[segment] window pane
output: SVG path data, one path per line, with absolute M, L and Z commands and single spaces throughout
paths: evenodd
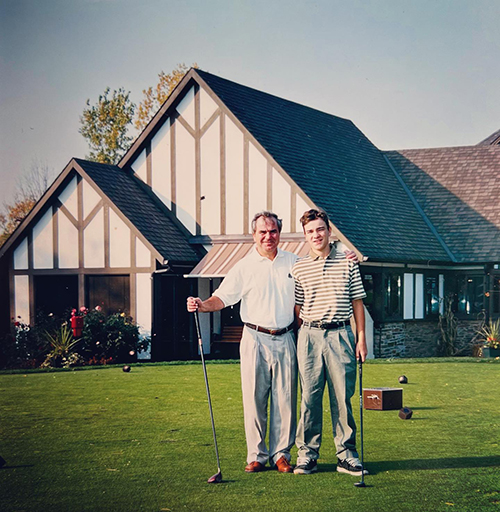
M 493 277 L 493 287 L 492 292 L 490 295 L 490 300 L 492 301 L 493 307 L 493 313 L 495 314 L 499 314 L 500 312 L 500 277 Z
M 483 310 L 484 298 L 484 280 L 483 276 L 460 276 L 457 278 L 458 298 L 458 303 L 457 312 L 466 315 L 476 315 Z
M 469 294 L 470 308 L 470 314 L 475 314 L 479 313 L 483 310 L 484 306 L 484 280 L 483 276 L 478 276 L 469 278 L 468 283 Z
M 425 312 L 426 316 L 433 315 L 437 315 L 439 312 L 439 298 L 438 281 L 436 277 L 427 277 L 426 280 L 425 291 L 426 295 L 425 302 Z
M 415 318 L 424 318 L 424 274 L 415 274 Z
M 413 319 L 414 315 L 414 275 L 409 273 L 405 273 L 404 276 L 404 319 Z
M 384 301 L 385 293 L 383 287 L 382 273 L 368 273 L 366 274 L 362 274 L 363 285 L 367 296 L 363 301 L 372 318 L 378 321 L 382 320 L 382 312 L 384 305 Z
M 119 312 L 130 312 L 130 279 L 128 275 L 124 276 L 114 275 L 101 275 L 97 276 L 87 276 L 87 305 L 91 310 L 98 305 L 101 306 L 103 312 L 107 315 Z
M 464 276 L 458 276 L 457 279 L 457 288 L 458 292 L 457 301 L 458 301 L 457 306 L 457 313 L 467 314 L 467 309 L 471 309 L 468 305 L 467 290 L 467 278 Z
M 384 307 L 386 317 L 401 317 L 401 283 L 402 279 L 400 274 L 386 274 L 384 280 L 384 288 L 385 292 Z

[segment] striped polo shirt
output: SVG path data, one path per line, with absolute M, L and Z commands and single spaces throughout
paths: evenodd
M 295 280 L 295 304 L 301 307 L 300 317 L 305 321 L 337 322 L 349 320 L 353 312 L 352 301 L 366 297 L 361 278 L 358 264 L 348 259 L 342 251 L 337 251 L 333 245 L 330 253 L 325 259 L 312 253 L 297 261 L 293 267 L 292 274 Z

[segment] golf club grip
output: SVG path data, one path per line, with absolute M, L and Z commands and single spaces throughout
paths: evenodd
M 194 312 L 195 324 L 196 328 L 198 341 L 201 348 L 202 344 L 201 331 L 199 321 L 199 315 L 197 310 L 195 311 Z

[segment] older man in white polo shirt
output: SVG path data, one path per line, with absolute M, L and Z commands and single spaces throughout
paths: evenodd
M 245 325 L 240 347 L 242 388 L 245 430 L 247 445 L 247 465 L 244 470 L 250 473 L 263 471 L 268 460 L 280 472 L 291 473 L 290 450 L 295 440 L 296 420 L 297 369 L 295 340 L 293 331 L 294 313 L 294 280 L 291 275 L 291 270 L 297 259 L 296 255 L 278 248 L 282 223 L 275 213 L 265 211 L 255 215 L 252 226 L 255 248 L 232 268 L 220 286 L 209 299 L 203 301 L 199 298 L 188 297 L 187 311 L 214 312 L 241 301 L 240 315 Z M 269 428 L 269 450 L 265 441 L 268 418 L 267 405 L 270 396 Z

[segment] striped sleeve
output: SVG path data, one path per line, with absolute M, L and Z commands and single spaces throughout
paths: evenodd
M 296 272 L 295 271 L 295 266 L 294 266 L 291 273 L 295 281 L 295 305 L 300 306 L 304 305 L 304 291 Z
M 366 294 L 363 286 L 358 263 L 350 263 L 350 276 L 349 297 L 351 301 L 365 298 Z

